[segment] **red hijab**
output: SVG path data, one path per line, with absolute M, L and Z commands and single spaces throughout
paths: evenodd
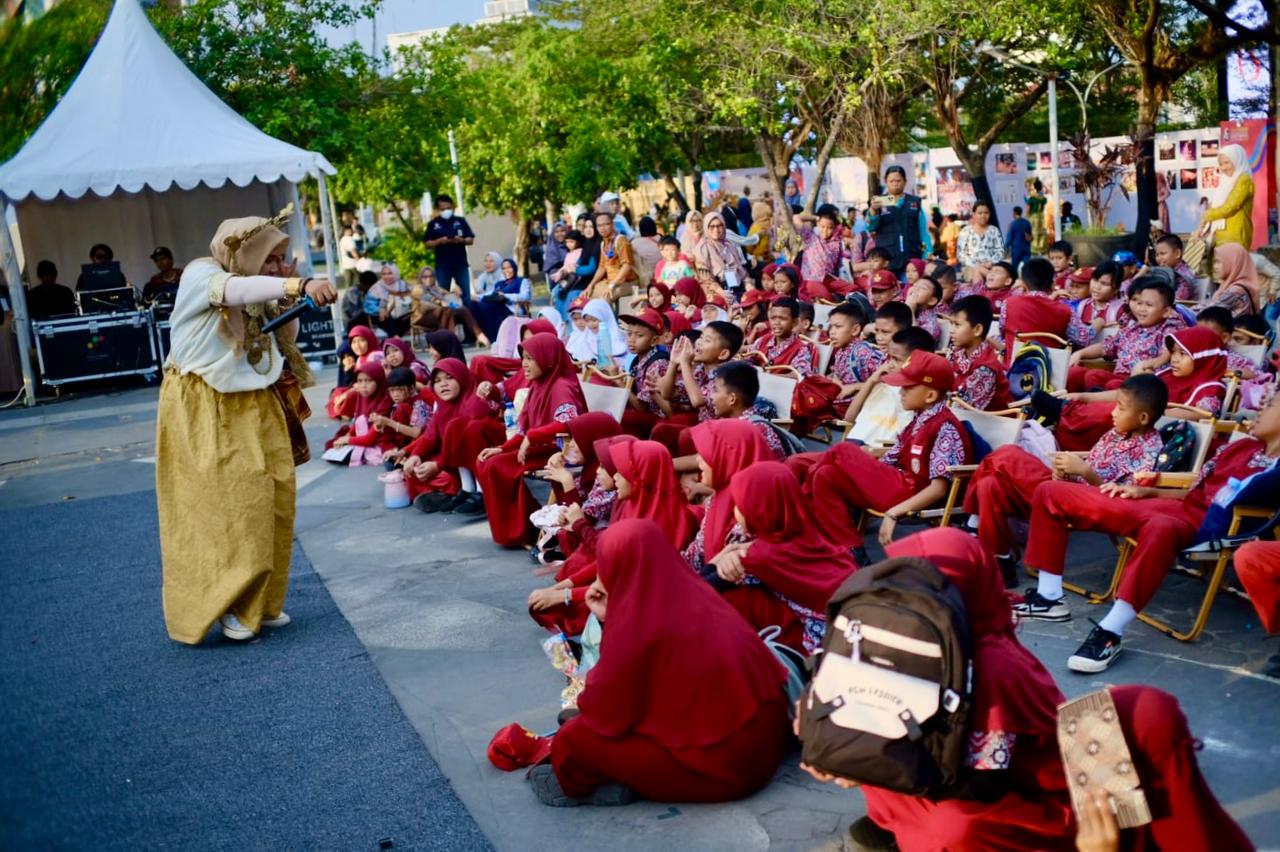
M 742 559 L 746 570 L 783 596 L 812 610 L 824 612 L 831 595 L 857 567 L 848 550 L 826 539 L 812 515 L 798 479 L 784 464 L 768 461 L 747 468 L 734 475 L 728 489 L 733 505 L 743 516 L 747 532 L 755 537 Z
M 670 330 L 673 336 L 692 330 L 692 325 L 686 316 L 674 310 L 669 310 L 663 313 L 670 325 Z
M 612 524 L 599 538 L 599 579 L 609 594 L 600 662 L 590 671 L 578 703 L 583 723 L 602 736 L 617 739 L 634 733 L 670 749 L 711 746 L 724 740 L 781 695 L 785 671 L 749 625 L 711 587 L 690 571 L 656 523 L 633 518 Z
M 674 293 L 683 295 L 690 299 L 693 307 L 699 308 L 706 303 L 706 295 L 696 278 L 690 277 L 687 277 L 677 280 L 674 286 Z
M 384 354 L 387 348 L 395 348 L 403 355 L 403 364 L 400 366 L 409 367 L 418 360 L 416 354 L 409 343 L 398 337 L 390 337 L 384 342 L 383 347 Z
M 539 317 L 532 320 L 521 328 L 520 333 L 524 340 L 535 334 L 549 333 L 559 338 L 558 329 L 547 319 Z
M 618 499 L 611 523 L 631 518 L 650 519 L 661 528 L 669 543 L 679 550 L 684 548 L 697 532 L 698 521 L 688 504 L 675 471 L 670 451 L 660 443 L 652 441 L 636 441 L 620 444 L 610 449 L 610 454 L 618 472 L 630 485 L 631 493 L 626 499 Z
M 523 354 L 527 353 L 541 370 L 541 375 L 528 384 L 529 394 L 520 415 L 520 424 L 524 432 L 550 423 L 559 407 L 565 404 L 573 404 L 579 413 L 586 412 L 586 405 L 576 372 L 576 367 L 559 338 L 553 333 L 536 333 L 521 343 L 517 349 Z
M 444 373 L 458 382 L 460 386 L 460 393 L 455 399 L 447 401 L 437 398 L 432 415 L 423 431 L 438 438 L 442 436 L 446 426 L 456 418 L 471 419 L 481 419 L 493 416 L 496 412 L 493 405 L 475 394 L 476 380 L 463 362 L 454 358 L 444 358 L 436 363 L 431 374 L 431 381 L 433 385 L 437 373 Z
M 357 325 L 350 328 L 347 335 L 349 341 L 358 338 L 365 340 L 368 345 L 368 350 L 367 355 L 380 350 L 379 342 L 375 332 L 369 327 L 362 325 Z
M 620 434 L 615 436 L 597 440 L 594 444 L 594 449 L 598 462 L 598 467 L 604 470 L 611 476 L 616 475 L 618 470 L 613 454 L 613 448 L 619 444 L 638 440 L 634 435 Z
M 991 731 L 1056 738 L 1058 706 L 1064 699 L 1051 674 L 1016 638 L 1013 617 L 998 569 L 992 558 L 973 537 L 953 528 L 938 528 L 919 533 L 889 544 L 884 550 L 889 557 L 921 557 L 933 563 L 959 589 L 965 601 L 973 643 L 974 688 L 971 724 L 974 731 Z
M 598 443 L 620 434 L 621 428 L 611 415 L 603 412 L 589 412 L 572 419 L 567 425 L 567 430 L 583 457 L 582 469 L 579 478 L 580 489 L 584 494 L 591 489 L 595 481 L 599 460 L 596 448 Z
M 386 376 L 381 364 L 367 357 L 362 359 L 357 366 L 357 380 L 360 374 L 366 375 L 375 382 L 375 391 L 372 396 L 366 397 L 358 392 L 354 394 L 355 398 L 354 407 L 350 412 L 353 419 L 362 416 L 368 417 L 373 414 L 388 414 L 393 406 L 386 390 Z
M 709 561 L 724 547 L 726 537 L 734 525 L 734 502 L 729 490 L 730 481 L 738 472 L 756 464 L 775 459 L 756 426 L 744 420 L 731 419 L 727 420 L 710 420 L 693 427 L 690 432 L 697 454 L 711 467 L 715 494 L 703 520 L 703 538 L 704 560 Z
M 1189 376 L 1181 377 L 1174 376 L 1170 366 L 1163 367 L 1158 374 L 1168 388 L 1170 402 L 1192 405 L 1205 396 L 1225 396 L 1225 388 L 1221 380 L 1227 371 L 1227 355 L 1219 335 L 1211 329 L 1203 326 L 1192 326 L 1165 335 L 1165 342 L 1170 351 L 1176 346 L 1195 361 L 1193 369 Z
M 646 293 L 646 299 L 649 292 L 656 289 L 660 292 L 663 300 L 661 305 L 655 309 L 660 313 L 664 313 L 671 307 L 672 295 L 671 289 L 661 282 L 653 281 L 648 286 Z

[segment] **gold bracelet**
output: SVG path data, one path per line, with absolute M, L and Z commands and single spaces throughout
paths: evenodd
M 304 290 L 305 279 L 297 277 L 285 278 L 284 285 L 284 295 L 286 299 L 295 300 L 300 298 Z

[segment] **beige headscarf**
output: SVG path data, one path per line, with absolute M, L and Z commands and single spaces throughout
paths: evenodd
M 278 226 L 288 220 L 293 211 L 291 204 L 273 218 L 249 217 L 225 220 L 219 226 L 210 245 L 213 260 L 225 271 L 244 276 L 257 275 L 271 252 L 290 238 Z M 250 365 L 256 365 L 269 350 L 269 345 L 261 331 L 263 323 L 281 312 L 275 302 L 241 307 L 222 307 L 219 336 L 238 355 L 248 352 Z M 314 377 L 296 342 L 288 337 L 282 328 L 274 332 L 276 342 L 290 369 L 304 388 L 314 384 Z

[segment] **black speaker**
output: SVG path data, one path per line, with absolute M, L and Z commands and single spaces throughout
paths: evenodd
M 158 368 L 153 327 L 149 311 L 44 321 L 32 324 L 40 367 L 46 384 L 57 385 L 62 383 L 153 372 Z

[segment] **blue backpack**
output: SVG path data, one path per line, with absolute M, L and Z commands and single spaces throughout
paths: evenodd
M 1228 533 L 1235 506 L 1252 506 L 1268 508 L 1280 508 L 1280 462 L 1274 462 L 1269 468 L 1257 471 L 1241 480 L 1233 477 L 1215 494 L 1202 522 L 1195 541 L 1198 544 L 1225 537 Z M 1272 523 L 1264 519 L 1251 519 L 1244 522 L 1238 535 L 1254 534 Z
M 1054 389 L 1051 379 L 1052 373 L 1051 363 L 1046 348 L 1038 343 L 1030 342 L 1019 345 L 1008 372 L 1008 380 L 1011 394 L 1014 399 L 1023 399 L 1029 397 L 1036 391 L 1051 393 Z

